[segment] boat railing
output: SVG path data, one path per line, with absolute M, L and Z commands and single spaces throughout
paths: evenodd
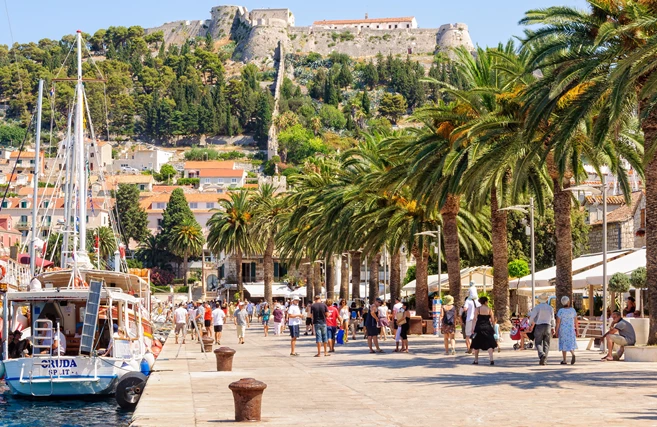
M 23 265 L 12 259 L 8 259 L 5 261 L 6 265 L 6 272 L 2 281 L 13 287 L 18 288 L 22 286 L 25 287 L 29 285 L 31 278 L 29 266 Z
M 52 363 L 53 357 L 53 353 L 52 348 L 55 338 L 59 339 L 59 334 L 60 326 L 58 321 L 56 325 L 56 331 L 53 331 L 53 322 L 48 319 L 36 319 L 33 330 L 33 357 L 47 358 L 48 373 L 50 386 L 50 393 L 38 396 L 51 396 L 54 392 Z M 29 377 L 30 393 L 34 396 L 38 395 L 33 392 L 34 374 L 34 369 L 37 364 L 33 362 Z M 61 352 L 58 343 L 57 354 L 57 358 L 61 359 Z M 21 383 L 22 381 L 23 372 L 21 370 Z M 45 353 L 41 351 L 46 350 Z M 42 380 L 37 382 L 43 382 Z

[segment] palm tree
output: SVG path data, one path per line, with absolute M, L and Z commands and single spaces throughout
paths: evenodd
M 253 224 L 254 208 L 246 190 L 230 193 L 230 199 L 219 201 L 220 206 L 208 221 L 208 248 L 217 255 L 224 251 L 235 255 L 235 270 L 239 294 L 243 296 L 242 265 L 243 255 L 248 255 L 256 252 L 251 231 Z
M 557 237 L 557 302 L 561 295 L 570 295 L 572 290 L 569 240 L 570 222 L 566 220 L 565 212 L 570 210 L 570 193 L 563 191 L 570 183 L 570 178 L 578 179 L 580 155 L 588 150 L 589 157 L 595 159 L 601 154 L 608 159 L 616 158 L 611 164 L 613 173 L 618 174 L 626 196 L 629 200 L 629 183 L 626 179 L 626 171 L 618 156 L 633 164 L 639 149 L 633 142 L 617 137 L 639 110 L 640 123 L 646 139 L 646 149 L 643 164 L 646 168 L 647 266 L 652 273 L 652 287 L 657 290 L 657 241 L 653 238 L 657 233 L 657 225 L 651 218 L 657 218 L 657 162 L 652 155 L 657 133 L 657 112 L 652 107 L 654 99 L 649 93 L 653 86 L 646 84 L 656 77 L 649 53 L 657 36 L 657 27 L 654 23 L 657 16 L 654 2 L 620 1 L 589 1 L 590 11 L 559 7 L 528 11 L 521 23 L 531 25 L 542 25 L 540 29 L 526 31 L 525 48 L 530 52 L 532 69 L 541 69 L 543 78 L 526 90 L 526 125 L 530 136 L 540 135 L 536 145 L 542 147 L 555 189 L 555 222 Z M 651 330 L 652 344 L 657 343 L 657 292 L 653 292 L 655 304 L 651 306 Z M 641 173 L 641 164 L 633 165 Z
M 205 240 L 200 225 L 192 218 L 185 218 L 183 222 L 173 228 L 171 238 L 169 245 L 174 254 L 183 258 L 184 280 L 184 285 L 188 287 L 188 261 L 189 257 L 194 257 L 202 255 Z M 191 294 L 191 289 L 189 293 Z
M 160 240 L 154 235 L 149 235 L 146 239 L 141 242 L 136 254 L 137 258 L 141 260 L 146 267 L 152 268 L 161 265 L 163 250 L 160 244 Z
M 253 195 L 252 199 L 254 215 L 253 227 L 252 231 L 254 243 L 260 248 L 264 248 L 263 262 L 264 274 L 264 291 L 265 299 L 272 307 L 272 290 L 274 267 L 274 260 L 273 256 L 275 248 L 275 241 L 284 207 L 284 201 L 280 194 L 276 194 L 276 187 L 269 183 L 265 183 L 259 187 L 257 192 Z
M 106 267 L 109 259 L 117 249 L 117 239 L 111 227 L 102 226 L 92 230 L 87 235 L 87 248 L 91 256 L 93 264 L 96 265 L 97 261 L 96 256 L 100 258 L 101 266 Z M 96 254 L 95 247 L 95 242 L 96 236 L 98 239 L 98 254 Z

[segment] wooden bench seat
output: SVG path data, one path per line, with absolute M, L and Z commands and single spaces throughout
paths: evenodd
M 582 318 L 578 320 L 578 336 L 585 338 L 590 338 L 587 350 L 591 350 L 593 346 L 596 339 L 600 339 L 602 336 L 602 321 L 598 320 L 590 320 L 587 318 Z

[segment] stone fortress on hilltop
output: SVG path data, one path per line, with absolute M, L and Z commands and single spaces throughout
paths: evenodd
M 315 21 L 312 26 L 296 27 L 294 15 L 289 9 L 255 9 L 249 12 L 244 6 L 219 6 L 211 8 L 211 19 L 195 21 L 175 21 L 146 31 L 163 31 L 166 44 L 182 44 L 190 38 L 203 37 L 210 33 L 214 40 L 236 41 L 235 60 L 271 62 L 280 43 L 286 53 L 303 53 L 316 52 L 326 56 L 334 51 L 356 57 L 367 57 L 381 54 L 424 54 L 431 55 L 440 50 L 446 51 L 462 46 L 469 50 L 475 50 L 466 23 L 447 24 L 433 29 L 419 28 L 415 17 L 370 18 L 366 14 L 364 19 L 326 20 Z

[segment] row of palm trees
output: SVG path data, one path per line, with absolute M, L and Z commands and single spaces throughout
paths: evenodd
M 571 185 L 585 178 L 584 164 L 592 165 L 601 177 L 604 166 L 617 176 L 628 203 L 630 198 L 629 167 L 645 178 L 648 286 L 650 290 L 651 344 L 657 340 L 657 162 L 654 158 L 657 116 L 653 108 L 657 95 L 657 73 L 653 73 L 657 46 L 657 1 L 615 0 L 591 0 L 588 12 L 562 7 L 528 11 L 522 23 L 540 27 L 528 31 L 519 50 L 511 43 L 470 53 L 463 49 L 454 52 L 453 73 L 443 81 L 427 81 L 440 87 L 446 101 L 416 111 L 412 118 L 416 125 L 403 131 L 370 134 L 355 147 L 337 155 L 312 158 L 306 164 L 301 175 L 291 180 L 291 191 L 281 196 L 265 185 L 255 194 L 236 192 L 209 221 L 208 244 L 211 250 L 233 252 L 239 265 L 243 254 L 265 253 L 265 290 L 271 287 L 274 250 L 297 265 L 304 265 L 310 283 L 313 260 L 329 260 L 336 256 L 351 255 L 353 298 L 360 297 L 360 261 L 364 256 L 374 261 L 384 249 L 393 256 L 390 282 L 392 297 L 399 295 L 400 281 L 397 265 L 403 250 L 411 251 L 417 261 L 416 311 L 427 317 L 429 308 L 427 278 L 430 238 L 420 233 L 442 227 L 450 294 L 461 304 L 460 251 L 486 251 L 492 241 L 495 308 L 502 323 L 508 323 L 509 304 L 508 281 L 507 213 L 500 208 L 535 198 L 539 211 L 553 206 L 555 221 L 557 301 L 572 293 Z M 378 274 L 370 283 L 372 298 L 378 290 Z M 308 283 L 309 296 L 318 289 Z

